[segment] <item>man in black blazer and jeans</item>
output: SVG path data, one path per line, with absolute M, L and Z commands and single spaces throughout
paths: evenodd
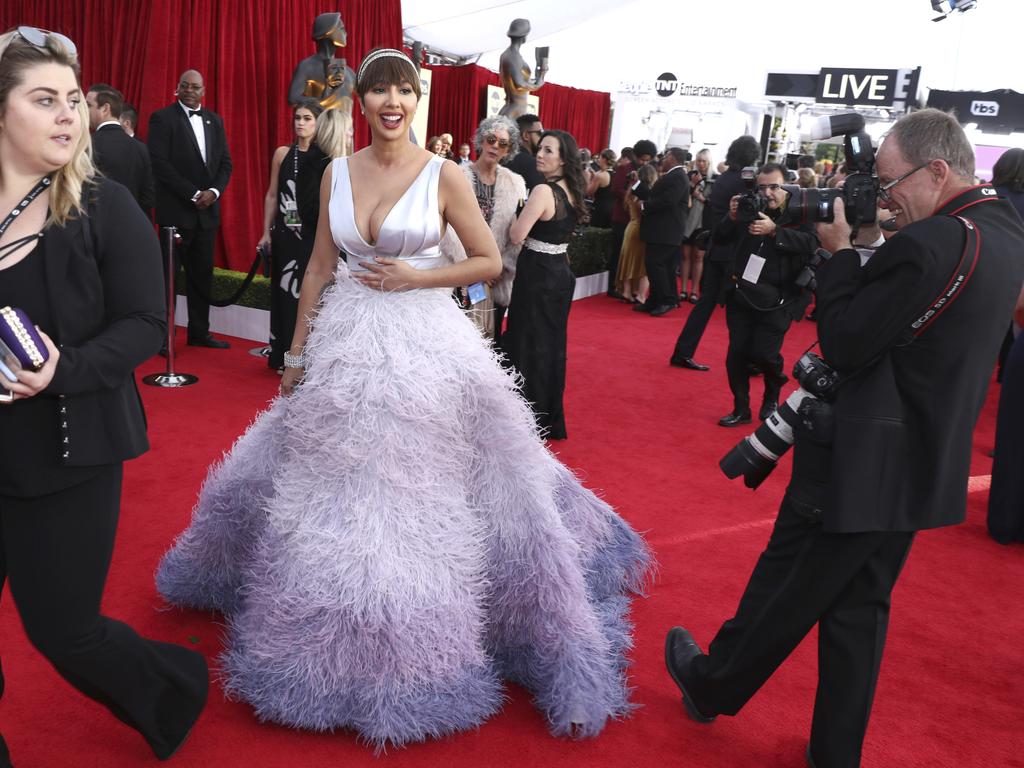
M 150 159 L 145 145 L 129 136 L 120 123 L 123 105 L 123 96 L 120 91 L 103 82 L 91 85 L 86 96 L 92 134 L 93 158 L 95 165 L 103 174 L 127 187 L 142 209 L 147 213 L 154 203 L 155 189 Z
M 186 290 L 188 309 L 188 344 L 195 346 L 227 349 L 228 343 L 214 339 L 209 332 L 209 296 L 212 289 L 214 244 L 220 221 L 219 199 L 230 178 L 232 166 L 222 119 L 216 113 L 202 108 L 201 104 L 205 91 L 202 75 L 193 69 L 181 74 L 176 92 L 178 102 L 153 113 L 149 122 L 148 147 L 157 184 L 156 213 L 159 226 L 176 226 L 182 241 L 177 251 L 187 273 Z
M 877 247 L 881 242 L 877 227 L 862 227 L 854 243 L 839 200 L 835 205 L 835 223 L 818 226 L 822 246 L 835 255 L 817 270 L 819 337 L 824 358 L 841 376 L 833 401 L 831 441 L 809 435 L 803 420 L 796 426 L 793 474 L 765 552 L 759 559 L 734 617 L 723 624 L 705 655 L 684 628 L 669 631 L 665 661 L 691 718 L 707 723 L 719 714 L 735 715 L 816 623 L 818 627 L 818 685 L 806 761 L 817 768 L 858 767 L 887 630 L 891 593 L 917 531 L 964 521 L 973 430 L 1024 274 L 1019 254 L 1024 241 L 1024 226 L 1013 208 L 987 185 L 974 186 L 974 152 L 955 118 L 934 108 L 910 113 L 895 124 L 876 157 L 881 203 L 894 218 L 898 233 L 875 250 L 856 251 L 851 245 Z M 950 659 L 960 664 L 970 651 L 953 648 Z
M 667 150 L 660 169 L 663 174 L 652 187 L 636 180 L 631 190 L 643 203 L 639 232 L 640 239 L 646 244 L 645 265 L 650 284 L 650 295 L 644 303 L 634 307 L 634 311 L 645 312 L 653 316 L 662 316 L 678 306 L 679 302 L 674 266 L 676 254 L 682 243 L 685 220 L 689 206 L 690 187 L 684 166 L 687 154 L 682 148 L 674 147 Z

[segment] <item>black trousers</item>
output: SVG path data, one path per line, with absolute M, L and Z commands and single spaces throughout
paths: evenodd
M 127 625 L 100 615 L 101 599 L 113 548 L 120 504 L 122 465 L 103 468 L 96 477 L 69 489 L 34 499 L 0 498 L 0 588 L 6 577 L 28 638 L 64 678 L 82 693 L 107 707 L 119 719 L 141 733 L 158 757 L 165 757 L 179 743 L 205 707 L 209 672 L 201 654 L 176 645 L 143 639 Z
M 679 301 L 674 259 L 676 254 L 679 250 L 679 246 L 659 243 L 646 243 L 645 250 L 645 267 L 650 283 L 650 294 L 645 304 L 654 307 L 669 305 L 677 305 Z
M 763 312 L 750 308 L 739 295 L 734 295 L 726 306 L 726 317 L 729 334 L 729 344 L 726 359 L 727 375 L 734 402 L 734 409 L 738 412 L 748 410 L 750 406 L 749 381 L 749 364 L 757 365 L 763 371 L 765 387 L 765 400 L 776 401 L 782 387 L 788 380 L 783 371 L 784 360 L 780 352 L 785 334 L 793 320 L 786 310 Z
M 706 257 L 700 287 L 700 297 L 688 315 L 687 320 L 677 339 L 673 355 L 677 359 L 694 357 L 696 350 L 716 305 L 724 291 L 729 271 L 729 263 L 724 261 L 713 261 Z
M 176 246 L 177 264 L 183 265 L 188 274 L 185 285 L 188 313 L 188 339 L 204 339 L 209 333 L 209 318 L 210 306 L 207 299 L 211 296 L 213 284 L 214 250 L 217 230 L 179 229 L 177 231 L 181 238 L 181 243 Z M 167 274 L 166 238 L 162 230 L 160 234 L 161 246 L 164 250 L 164 274 Z
M 994 457 L 988 506 L 987 525 L 990 536 L 1000 543 L 1024 542 L 1024 475 L 1020 472 L 1024 462 L 1024 332 L 1013 344 L 1003 368 L 1003 376 L 998 405 Z
M 621 250 L 628 221 L 624 222 L 614 222 L 611 224 L 612 238 L 612 248 L 608 258 L 608 286 L 607 290 L 611 291 L 616 289 L 619 260 Z
M 783 501 L 768 545 L 758 560 L 734 617 L 724 623 L 704 655 L 695 658 L 686 674 L 688 689 L 702 715 L 736 714 L 776 670 L 817 622 L 819 626 L 818 651 L 819 677 L 810 739 L 812 753 L 818 768 L 852 768 L 859 765 L 887 632 L 891 593 L 912 544 L 913 532 L 824 533 L 820 521 L 807 516 L 788 496 Z

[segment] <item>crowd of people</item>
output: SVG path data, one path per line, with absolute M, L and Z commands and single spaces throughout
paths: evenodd
M 720 167 L 708 150 L 658 149 L 650 140 L 588 156 L 569 133 L 544 127 L 536 115 L 486 117 L 455 156 L 447 133 L 419 148 L 409 137 L 421 90 L 414 62 L 401 50 L 378 48 L 365 55 L 352 85 L 371 143 L 353 153 L 351 120 L 310 100 L 293 105 L 293 141 L 274 150 L 259 243 L 270 250 L 275 287 L 270 364 L 282 372 L 279 395 L 208 474 L 191 521 L 160 562 L 156 586 L 169 603 L 218 611 L 228 621 L 223 686 L 265 720 L 314 731 L 349 727 L 380 748 L 476 727 L 501 707 L 506 678 L 526 687 L 555 735 L 596 736 L 610 718 L 628 716 L 629 600 L 644 589 L 654 561 L 643 538 L 559 462 L 543 441 L 567 437 L 564 404 L 568 322 L 575 281 L 566 253 L 574 231 L 588 222 L 610 227 L 614 246 L 607 293 L 656 318 L 693 304 L 669 362 L 684 369 L 708 370 L 692 358 L 715 304 L 724 302 L 730 342 L 725 362 L 734 405 L 721 426 L 749 424 L 752 365 L 766 387 L 758 416 L 781 432 L 782 338 L 811 296 L 797 276 L 821 248 L 816 297 L 821 351 L 842 384 L 818 395 L 789 433 L 795 468 L 770 539 L 737 608 L 705 652 L 682 626 L 667 633 L 664 661 L 691 719 L 705 723 L 738 712 L 813 627 L 819 626 L 819 684 L 806 759 L 810 766 L 858 766 L 885 640 L 890 596 L 917 531 L 964 520 L 971 435 L 1014 304 L 1022 321 L 1024 152 L 1007 153 L 992 186 L 975 184 L 973 151 L 953 116 L 925 109 L 899 119 L 877 154 L 879 221 L 852 230 L 838 199 L 832 222 L 790 221 L 789 169 L 765 162 L 746 180 L 740 171 L 762 159 L 753 136 L 733 140 Z M 180 75 L 175 102 L 151 115 L 146 147 L 122 128 L 124 97 L 107 83 L 81 90 L 76 45 L 60 33 L 22 26 L 0 36 L 0 211 L 15 211 L 0 221 L 0 307 L 18 306 L 23 314 L 0 313 L 0 333 L 32 352 L 31 362 L 0 378 L 0 433 L 20 439 L 0 441 L 0 580 L 7 577 L 29 639 L 69 682 L 141 734 L 160 760 L 179 750 L 205 705 L 209 675 L 200 653 L 142 637 L 99 611 L 118 516 L 123 463 L 149 448 L 133 369 L 157 352 L 166 331 L 159 245 L 144 209 L 180 231 L 188 288 L 190 345 L 224 348 L 208 331 L 213 239 L 232 166 L 222 119 L 202 106 L 205 84 L 195 69 Z M 1019 540 L 1020 399 L 1011 393 L 1000 405 L 990 527 L 999 540 Z M 1019 341 L 1007 355 L 1003 390 L 1021 377 Z M 811 169 L 803 183 L 829 183 Z M 0 737 L 0 768 L 11 761 Z M 451 298 L 465 289 L 468 309 Z

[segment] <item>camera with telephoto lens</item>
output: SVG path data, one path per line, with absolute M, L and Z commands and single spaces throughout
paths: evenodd
M 747 190 L 739 198 L 735 215 L 735 221 L 746 224 L 756 221 L 761 213 L 768 211 L 769 199 L 756 193 L 755 187 L 758 170 L 757 166 L 748 166 L 741 169 L 741 178 Z
M 793 445 L 795 428 L 801 424 L 812 440 L 826 445 L 831 441 L 832 425 L 832 401 L 839 383 L 839 375 L 816 354 L 807 352 L 796 362 L 793 373 L 800 386 L 754 432 L 744 438 L 721 459 L 719 466 L 728 478 L 734 479 L 742 475 L 746 486 L 755 490 L 773 470 L 781 456 Z
M 837 198 L 843 198 L 846 221 L 852 226 L 854 238 L 860 226 L 875 223 L 879 184 L 875 169 L 875 154 L 870 136 L 863 130 L 865 124 L 862 116 L 855 112 L 817 119 L 810 133 L 810 139 L 819 140 L 844 134 L 844 151 L 847 174 L 841 188 L 832 189 L 802 188 L 790 185 L 784 187 L 790 194 L 786 212 L 786 223 L 832 222 L 834 218 L 834 203 Z

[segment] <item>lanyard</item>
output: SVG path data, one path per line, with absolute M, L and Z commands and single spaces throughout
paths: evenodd
M 20 214 L 27 207 L 45 190 L 51 185 L 52 181 L 51 177 L 44 177 L 35 186 L 22 200 L 4 219 L 0 224 L 0 236 L 1 238 L 10 225 Z

